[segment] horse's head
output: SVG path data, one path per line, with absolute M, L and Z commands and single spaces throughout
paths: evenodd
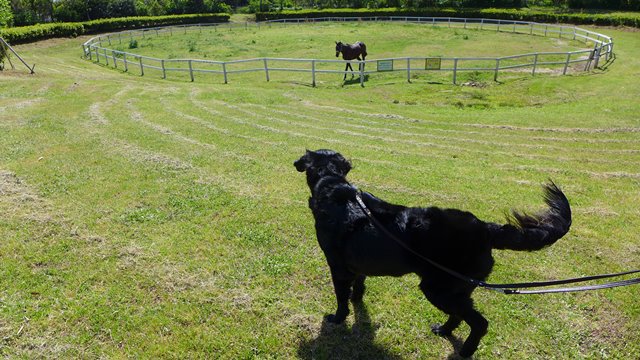
M 336 47 L 335 49 L 336 53 L 336 57 L 339 57 L 340 52 L 342 51 L 343 43 L 341 42 L 336 42 Z

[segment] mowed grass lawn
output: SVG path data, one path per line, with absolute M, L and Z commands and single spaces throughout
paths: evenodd
M 349 178 L 354 184 L 387 200 L 408 205 L 432 205 L 467 209 L 487 221 L 504 222 L 504 213 L 512 208 L 535 211 L 543 206 L 540 184 L 551 178 L 563 188 L 573 206 L 574 222 L 569 234 L 552 247 L 533 253 L 495 251 L 496 266 L 489 282 L 541 281 L 640 268 L 640 40 L 637 30 L 598 28 L 615 39 L 615 60 L 602 69 L 565 76 L 513 74 L 494 84 L 490 74 L 468 74 L 484 87 L 454 86 L 446 73 L 439 82 L 419 75 L 412 84 L 392 75 L 370 74 L 365 89 L 354 83 L 343 86 L 340 74 L 325 75 L 317 88 L 282 72 L 266 83 L 262 74 L 237 75 L 226 86 L 219 77 L 190 81 L 128 74 L 81 59 L 81 43 L 88 38 L 51 40 L 15 47 L 28 62 L 37 64 L 35 76 L 20 68 L 0 75 L 0 356 L 11 358 L 165 358 L 444 359 L 454 354 L 454 345 L 469 334 L 466 324 L 456 331 L 457 341 L 432 336 L 429 326 L 446 318 L 421 296 L 417 276 L 369 279 L 364 308 L 349 317 L 345 327 L 323 323 L 323 316 L 334 311 L 335 302 L 327 264 L 316 242 L 305 180 L 291 165 L 306 149 L 331 148 L 340 151 L 355 164 Z M 478 308 L 491 324 L 476 355 L 476 359 L 629 359 L 640 353 L 640 288 L 636 286 L 593 292 L 512 297 L 477 289 L 474 297 Z M 461 30 L 436 29 L 463 52 L 468 43 L 479 49 L 513 50 L 523 37 L 490 33 L 471 31 L 465 41 Z M 402 51 L 413 48 L 445 55 L 428 37 L 411 37 L 404 26 L 383 25 L 403 44 Z M 358 34 L 358 25 L 346 24 L 340 40 L 383 43 L 383 34 Z M 310 48 L 331 59 L 335 35 L 312 27 L 322 40 Z M 171 50 L 178 57 L 193 57 L 185 46 Z M 389 45 L 377 46 L 376 56 L 397 51 Z M 213 51 L 196 41 L 195 48 L 213 57 Z M 553 39 L 535 38 L 543 46 L 556 46 Z M 292 27 L 290 37 L 300 37 L 301 28 Z M 271 55 L 264 47 L 255 56 Z M 288 57 L 284 49 L 272 55 Z

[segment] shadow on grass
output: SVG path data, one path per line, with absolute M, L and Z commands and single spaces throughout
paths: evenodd
M 324 359 L 384 359 L 401 360 L 403 357 L 375 343 L 375 333 L 378 327 L 372 323 L 366 306 L 362 302 L 354 304 L 354 310 L 355 322 L 349 330 L 345 324 L 333 324 L 324 319 L 319 334 L 316 338 L 302 340 L 299 345 L 298 352 L 299 358 L 307 360 Z M 458 355 L 464 341 L 455 336 L 449 336 L 444 338 L 450 342 L 454 350 L 446 359 L 451 360 L 465 359 Z
M 358 84 L 358 85 L 361 83 L 359 75 L 355 77 L 352 77 L 350 80 L 347 76 L 347 79 L 343 80 L 343 86 Z M 367 74 L 365 74 L 363 80 L 363 82 L 367 82 L 369 79 L 369 75 Z
M 299 345 L 298 356 L 302 359 L 391 359 L 403 359 L 399 355 L 395 354 L 381 346 L 374 343 L 375 334 L 377 327 L 372 323 L 366 306 L 362 302 L 354 304 L 354 308 L 355 322 L 349 330 L 346 325 L 342 324 L 337 325 L 328 322 L 325 317 L 323 321 L 320 333 L 316 338 L 303 340 Z

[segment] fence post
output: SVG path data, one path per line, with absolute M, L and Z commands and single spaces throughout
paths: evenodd
M 563 72 L 563 75 L 567 75 L 566 74 L 570 61 L 571 53 L 567 53 L 567 57 Z
M 407 58 L 407 80 L 410 84 L 411 82 L 411 73 L 410 62 L 410 58 Z
M 535 74 L 536 69 L 538 60 L 538 56 L 537 52 L 534 56 L 533 68 L 532 72 L 532 76 L 536 75 Z
M 457 78 L 457 74 L 458 58 L 455 58 L 454 61 L 453 78 L 453 83 L 455 86 Z
M 138 57 L 139 61 L 141 74 L 139 75 L 144 76 L 144 70 L 142 57 Z
M 499 69 L 500 67 L 500 58 L 497 58 L 496 61 L 496 65 L 494 75 L 494 81 L 497 81 Z
M 594 68 L 597 68 L 599 63 L 600 54 L 600 50 L 597 46 L 597 44 L 595 45 L 594 54 L 594 58 L 595 62 L 594 64 Z
M 109 59 L 107 54 L 107 50 L 105 47 L 104 51 L 104 55 L 107 67 L 108 65 L 109 67 L 109 62 L 108 58 Z
M 123 53 L 123 61 L 125 70 L 123 71 L 128 72 L 128 65 L 126 57 L 126 53 Z
M 96 62 L 99 63 L 100 63 L 99 52 L 98 48 L 96 46 L 95 50 L 96 56 Z
M 223 68 L 224 82 L 225 84 L 229 83 L 227 81 L 227 77 L 226 64 L 224 61 L 222 64 Z
M 166 79 L 166 72 L 165 65 L 165 61 L 163 58 L 161 61 L 161 65 L 163 77 L 163 79 Z
M 268 67 L 268 63 L 267 58 L 263 58 L 265 73 L 266 77 L 266 81 L 269 82 L 270 80 Z
M 312 72 L 312 86 L 315 87 L 316 85 L 316 79 L 315 64 L 315 60 L 311 60 Z
M 189 60 L 188 62 L 190 78 L 191 78 L 191 82 L 195 81 L 194 80 L 194 77 L 192 65 L 192 60 Z
M 114 68 L 118 69 L 117 68 L 117 59 L 115 53 L 115 51 L 112 51 L 112 56 L 114 64 Z
M 364 87 L 364 69 L 365 65 L 364 61 L 359 61 L 359 67 L 360 77 L 360 81 L 361 87 Z

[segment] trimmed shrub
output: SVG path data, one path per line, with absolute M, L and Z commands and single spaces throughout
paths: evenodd
M 0 36 L 2 37 L 8 42 L 12 44 L 26 43 L 50 38 L 61 37 L 76 37 L 84 33 L 84 29 L 81 23 L 52 23 L 48 24 L 41 24 L 23 27 L 8 28 L 0 30 Z
M 99 19 L 82 23 L 87 34 L 140 28 L 151 27 L 200 23 L 211 23 L 228 22 L 230 16 L 226 14 L 190 14 L 188 15 L 160 16 L 150 17 L 129 17 L 121 18 Z
M 495 8 L 477 9 L 468 8 L 464 9 L 442 8 L 414 9 L 416 10 L 387 8 L 385 9 L 338 9 L 266 12 L 256 14 L 256 21 L 297 18 L 342 17 L 367 17 L 402 16 L 415 17 L 419 16 L 428 17 L 449 17 L 482 18 L 509 20 L 531 21 L 543 23 L 562 23 L 613 26 L 623 26 L 640 27 L 640 13 L 584 13 L 572 12 L 560 13 L 549 11 L 526 9 L 499 9 Z
M 77 37 L 79 35 L 149 27 L 201 23 L 229 22 L 229 15 L 225 14 L 192 14 L 190 15 L 162 16 L 154 17 L 134 17 L 122 18 L 102 19 L 85 22 L 71 23 L 57 23 L 41 24 L 30 26 L 1 29 L 0 34 L 7 42 L 15 44 L 32 42 L 50 38 L 63 37 Z

